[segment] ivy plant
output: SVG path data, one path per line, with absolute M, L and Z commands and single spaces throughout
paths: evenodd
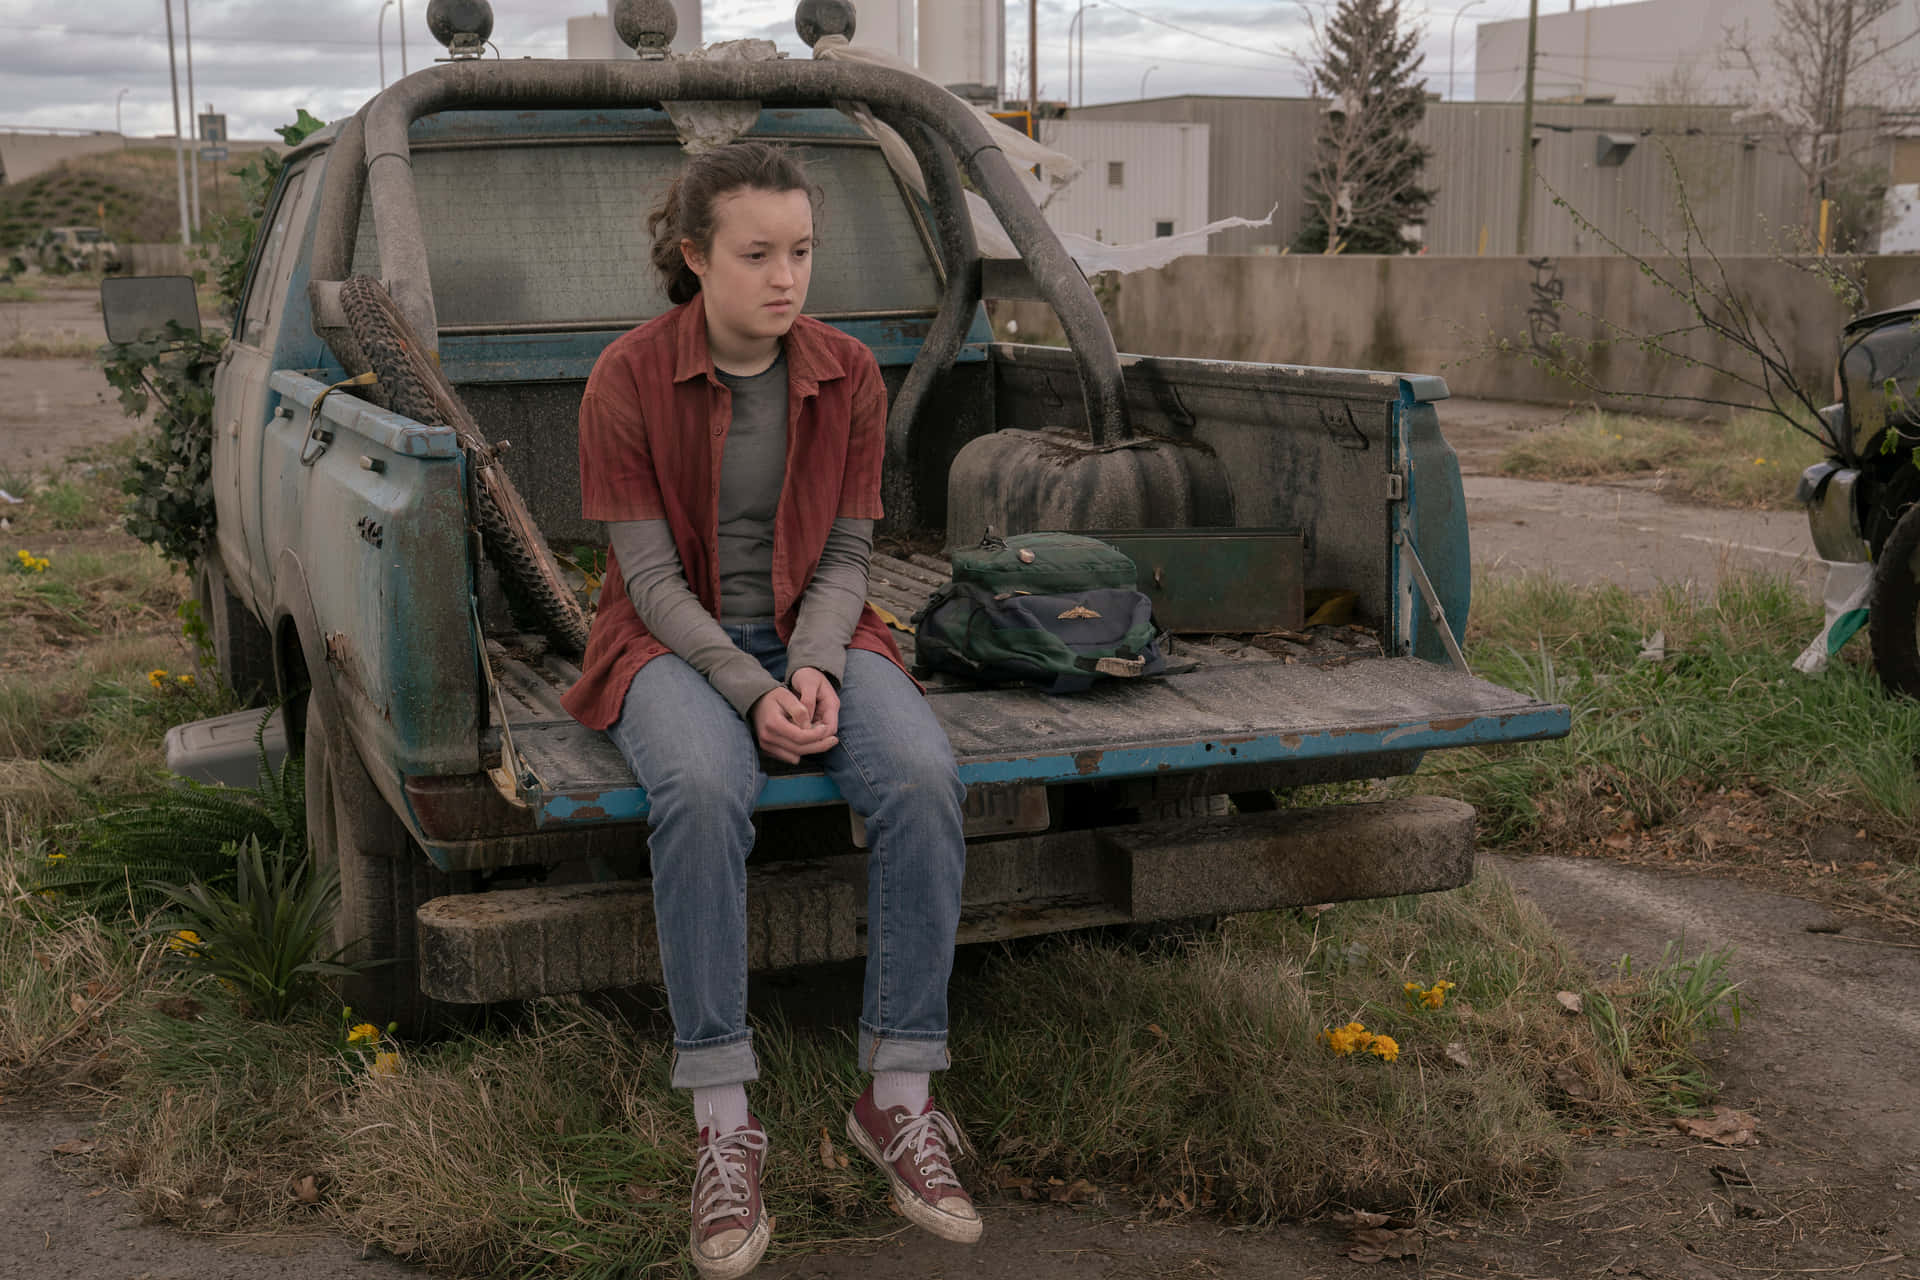
M 105 378 L 118 393 L 123 411 L 136 419 L 153 410 L 154 430 L 143 438 L 122 485 L 129 498 L 124 518 L 128 532 L 185 568 L 196 565 L 211 539 L 215 517 L 211 472 L 214 374 L 227 341 L 219 332 L 192 332 L 171 321 L 165 334 L 105 348 Z

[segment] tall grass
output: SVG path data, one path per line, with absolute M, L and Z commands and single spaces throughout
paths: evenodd
M 1584 984 L 1542 917 L 1490 874 L 1456 893 L 1235 918 L 1215 934 L 1149 951 L 1082 937 L 964 958 L 954 989 L 953 1069 L 936 1087 L 978 1148 L 965 1170 L 977 1191 L 1087 1179 L 1109 1195 L 1261 1222 L 1338 1205 L 1411 1211 L 1471 1210 L 1550 1189 L 1564 1164 L 1569 1117 L 1630 1114 L 1634 1092 L 1589 1023 L 1565 1016 L 1553 993 Z M 88 917 L 48 918 L 16 868 L 0 875 L 0 982 L 10 999 L 0 1023 L 0 1072 L 32 1060 L 43 1083 L 94 1060 L 114 1064 L 103 1150 L 149 1212 L 196 1229 L 265 1230 L 309 1220 L 316 1211 L 295 1190 L 310 1177 L 330 1218 L 356 1238 L 459 1274 L 612 1276 L 677 1265 L 683 1244 L 692 1136 L 684 1096 L 668 1088 L 669 1043 L 659 1015 L 576 998 L 537 1001 L 518 1017 L 449 1043 L 403 1047 L 397 1071 L 376 1073 L 342 1042 L 338 1011 L 323 1006 L 283 1024 L 257 1023 L 186 957 L 130 944 Z M 818 1145 L 863 1083 L 848 1030 L 779 1000 L 755 1016 L 763 1075 L 751 1095 L 775 1142 L 766 1190 L 787 1252 L 884 1224 L 884 1185 L 860 1162 L 822 1161 Z M 1316 1033 L 1355 1020 L 1399 1041 L 1399 1060 L 1335 1056 Z M 88 981 L 128 993 L 50 1054 L 38 1048 L 73 1022 L 68 998 Z M 858 1005 L 858 975 L 843 968 L 816 975 L 831 1003 Z M 1415 1006 L 1402 987 L 1444 978 L 1457 985 L 1441 1009 Z M 1561 1086 L 1569 1072 L 1588 1085 L 1576 1101 Z M 34 953 L 51 944 L 61 965 L 43 966 Z
M 1821 445 L 1773 414 L 1740 413 L 1724 421 L 1677 421 L 1595 411 L 1564 426 L 1545 429 L 1509 448 L 1497 462 L 1500 473 L 1531 478 L 1571 480 L 1642 476 L 1657 476 L 1665 493 L 1734 506 L 1787 507 L 1801 471 L 1824 456 Z
M 1610 806 L 1644 827 L 1674 821 L 1704 796 L 1723 788 L 1748 788 L 1789 819 L 1864 820 L 1905 826 L 1920 816 L 1920 776 L 1914 765 L 1920 742 L 1920 703 L 1886 696 L 1867 664 L 1845 658 L 1815 679 L 1793 672 L 1790 662 L 1821 625 L 1820 609 L 1781 578 L 1734 578 L 1705 598 L 1674 586 L 1644 598 L 1617 588 L 1574 589 L 1552 578 L 1501 578 L 1477 582 L 1470 655 L 1477 672 L 1490 679 L 1573 707 L 1571 736 L 1518 751 L 1452 753 L 1423 770 L 1422 785 L 1460 795 L 1482 809 L 1483 830 L 1498 840 L 1534 832 L 1550 816 L 1599 831 L 1619 824 L 1599 814 Z M 1643 643 L 1659 632 L 1666 656 L 1656 661 L 1641 658 Z

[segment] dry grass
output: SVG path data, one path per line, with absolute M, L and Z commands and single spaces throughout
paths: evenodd
M 1506 450 L 1497 466 L 1502 474 L 1555 480 L 1599 480 L 1636 477 L 1657 479 L 1662 491 L 1694 500 L 1741 507 L 1783 508 L 1790 506 L 1794 487 L 1802 470 L 1824 456 L 1823 447 L 1774 416 L 1742 413 L 1725 422 L 1677 421 L 1595 411 L 1564 426 L 1549 428 Z
M 0 344 L 0 358 L 25 359 L 89 359 L 94 357 L 101 344 L 72 330 L 35 330 L 19 330 Z
M 1205 1211 L 1248 1223 L 1304 1215 L 1334 1204 L 1434 1213 L 1469 1210 L 1549 1190 L 1560 1173 L 1572 1124 L 1634 1114 L 1635 1093 L 1588 1021 L 1566 1017 L 1552 993 L 1584 984 L 1543 918 L 1492 875 L 1452 894 L 1237 918 L 1215 934 L 1149 951 L 1094 939 L 1060 940 L 964 961 L 955 988 L 955 1068 L 939 1087 L 979 1149 L 973 1184 L 1017 1190 L 1086 1178 L 1102 1194 L 1167 1212 Z M 514 1021 L 448 1044 L 407 1046 L 398 1075 L 377 1075 L 341 1044 L 341 1024 L 328 1010 L 278 1027 L 243 1020 L 218 988 L 177 958 L 127 942 L 90 917 L 62 920 L 20 887 L 33 851 L 17 847 L 0 881 L 1 1066 L 33 1061 L 33 1079 L 109 1090 L 102 1152 L 149 1213 L 198 1230 L 273 1231 L 324 1219 L 358 1239 L 458 1274 L 613 1276 L 678 1265 L 692 1146 L 683 1097 L 665 1086 L 670 1056 L 659 1020 L 573 999 L 536 1002 Z M 786 1253 L 854 1232 L 882 1210 L 884 1189 L 861 1163 L 824 1165 L 817 1145 L 862 1082 L 847 1034 L 793 1021 L 775 1009 L 757 1018 L 764 1079 L 752 1092 L 777 1149 L 766 1186 Z M 1334 1056 L 1316 1033 L 1354 1019 L 1400 1042 L 1399 1060 Z M 50 1051 L 40 1048 L 74 1022 L 69 1000 L 89 984 L 112 1004 Z M 1445 977 L 1459 984 L 1440 1010 L 1411 1007 L 1401 986 Z M 844 968 L 818 977 L 854 1004 L 858 979 Z

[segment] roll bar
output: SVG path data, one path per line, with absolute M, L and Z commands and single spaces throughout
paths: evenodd
M 933 83 L 888 67 L 841 61 L 719 62 L 667 59 L 635 61 L 462 61 L 438 65 L 397 82 L 365 105 L 336 139 L 320 215 L 312 271 L 315 290 L 346 279 L 363 198 L 368 189 L 387 285 L 411 326 L 431 342 L 438 331 L 410 156 L 409 128 L 423 116 L 450 110 L 517 110 L 651 107 L 667 101 L 757 101 L 768 107 L 829 107 L 836 101 L 862 101 L 898 127 L 915 122 L 945 143 L 1019 249 L 1041 296 L 1054 307 L 1075 356 L 1092 438 L 1098 445 L 1130 439 L 1120 366 L 1111 332 L 1084 275 L 1051 230 L 985 127 L 960 100 Z M 952 186 L 929 174 L 929 192 L 941 221 L 956 215 L 938 207 L 952 198 Z

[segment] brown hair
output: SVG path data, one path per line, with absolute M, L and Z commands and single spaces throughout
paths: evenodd
M 669 300 L 676 305 L 690 301 L 701 289 L 700 279 L 687 264 L 680 247 L 683 239 L 691 239 L 703 253 L 710 253 L 715 226 L 715 207 L 723 197 L 744 189 L 772 192 L 804 191 L 817 212 L 821 196 L 797 157 L 784 148 L 752 141 L 731 143 L 693 157 L 675 179 L 662 204 L 647 218 L 653 266 L 659 271 Z

